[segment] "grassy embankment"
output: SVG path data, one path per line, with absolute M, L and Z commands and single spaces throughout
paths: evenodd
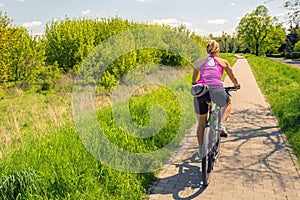
M 82 143 L 72 122 L 71 105 L 71 92 L 67 90 L 54 91 L 43 94 L 38 94 L 31 91 L 15 90 L 6 90 L 1 100 L 1 116 L 3 120 L 1 126 L 2 132 L 6 135 L 2 136 L 0 168 L 1 178 L 0 199 L 13 199 L 17 197 L 21 199 L 139 199 L 145 195 L 146 189 L 154 177 L 155 172 L 136 174 L 121 172 L 101 163 L 88 152 Z M 116 123 L 112 113 L 112 108 L 107 106 L 97 111 L 98 119 L 106 135 L 118 147 L 134 152 L 147 152 L 156 150 L 166 145 L 176 136 L 180 124 L 185 125 L 180 134 L 187 131 L 195 121 L 192 105 L 192 99 L 189 93 L 189 84 L 184 79 L 175 81 L 170 85 L 150 92 L 142 96 L 132 96 L 130 102 L 130 112 L 135 123 L 141 126 L 148 125 L 151 121 L 148 114 L 151 106 L 158 104 L 166 110 L 166 123 L 159 133 L 152 137 L 144 139 L 128 136 Z M 185 108 L 180 104 L 177 97 L 167 87 L 171 87 L 185 98 Z M 184 119 L 180 119 L 184 109 L 190 114 Z

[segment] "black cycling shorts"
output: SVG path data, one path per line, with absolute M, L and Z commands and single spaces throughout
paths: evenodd
M 205 93 L 203 96 L 199 97 L 194 97 L 194 108 L 197 115 L 202 115 L 207 113 L 208 111 L 208 103 L 206 103 L 211 101 L 211 100 L 216 103 L 219 107 L 223 107 L 228 104 L 228 103 L 230 100 L 229 96 L 225 91 L 223 88 L 217 87 L 211 87 L 210 85 L 209 90 L 209 92 Z

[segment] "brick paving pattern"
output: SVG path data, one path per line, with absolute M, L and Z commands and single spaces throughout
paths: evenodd
M 190 133 L 186 135 L 182 142 L 182 146 L 175 152 L 170 164 L 165 165 L 163 169 L 157 176 L 157 180 L 149 190 L 147 199 L 152 200 L 162 200 L 177 199 L 186 200 L 190 199 L 213 200 L 300 200 L 300 181 L 298 161 L 296 157 L 286 141 L 284 133 L 281 132 L 275 119 L 258 86 L 246 59 L 239 57 L 234 67 L 234 72 L 242 87 L 238 92 L 232 92 L 232 107 L 231 114 L 226 124 L 226 126 L 230 134 L 227 138 L 222 139 L 220 156 L 211 175 L 211 181 L 207 188 L 203 187 L 201 180 L 201 162 L 196 155 L 197 148 L 196 130 L 196 126 L 193 127 Z M 231 82 L 225 79 L 225 85 L 231 86 Z

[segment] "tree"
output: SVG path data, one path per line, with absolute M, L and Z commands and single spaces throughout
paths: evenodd
M 12 64 L 10 53 L 14 48 L 14 46 L 13 41 L 14 43 L 13 35 L 15 31 L 15 29 L 9 28 L 11 21 L 7 15 L 7 13 L 2 14 L 2 10 L 0 13 L 0 83 L 4 84 L 6 86 L 10 76 L 10 71 L 9 71 Z
M 210 34 L 207 39 L 207 40 L 210 39 L 215 40 L 219 43 L 220 47 L 220 51 L 225 53 L 230 52 L 230 53 L 234 52 L 238 52 L 237 48 L 240 47 L 236 45 L 237 41 L 235 37 L 235 33 L 234 33 L 231 35 L 223 31 L 221 36 L 213 36 L 213 34 Z
M 290 11 L 289 13 L 289 17 L 291 21 L 291 23 L 294 23 L 295 25 L 299 25 L 300 17 L 300 1 L 298 0 L 288 0 L 290 1 L 285 1 L 284 6 Z
M 288 28 L 288 34 L 286 36 L 286 45 L 287 43 L 286 50 L 288 52 L 293 52 L 294 46 L 297 42 L 298 41 L 300 40 L 300 27 L 299 29 L 298 25 L 294 27 L 293 27 L 291 23 L 289 30 Z
M 39 69 L 44 65 L 44 52 L 37 40 L 37 38 L 32 38 L 25 28 L 19 27 L 15 27 L 10 24 L 11 22 L 6 13 L 4 14 L 0 13 L 0 84 L 7 86 L 10 81 L 13 84 L 18 83 L 22 84 L 26 84 L 30 83 L 35 80 Z
M 222 36 L 217 39 L 216 39 L 219 43 L 220 44 L 220 48 L 221 52 L 228 52 L 229 41 L 231 40 L 231 36 L 226 33 L 223 31 L 222 34 Z
M 255 56 L 265 53 L 266 50 L 271 49 L 277 48 L 281 45 L 285 38 L 285 33 L 282 25 L 278 23 L 276 18 L 271 18 L 268 13 L 268 9 L 264 6 L 260 5 L 251 13 L 244 16 L 241 20 L 237 28 L 238 36 L 249 49 L 251 52 L 255 52 Z
M 279 24 L 278 25 L 272 26 L 271 27 L 268 35 L 265 40 L 264 45 L 261 45 L 262 49 L 261 48 L 261 52 L 267 52 L 271 54 L 275 52 L 277 52 L 276 53 L 281 51 L 281 52 L 283 51 L 279 49 L 284 45 L 285 41 L 286 35 L 285 29 L 281 26 L 283 25 Z

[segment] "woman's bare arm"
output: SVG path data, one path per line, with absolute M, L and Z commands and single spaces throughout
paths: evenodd
M 199 72 L 195 67 L 194 69 L 192 79 L 192 84 L 196 83 L 197 81 L 197 79 Z
M 192 79 L 192 83 L 196 83 L 197 81 L 198 74 L 200 73 L 198 69 L 199 68 L 208 60 L 206 58 L 202 58 L 198 60 L 195 65 L 194 68 Z
M 234 86 L 238 87 L 239 85 L 239 84 L 232 71 L 232 69 L 228 61 L 220 58 L 217 58 L 218 62 L 222 65 L 228 76 L 234 85 Z

